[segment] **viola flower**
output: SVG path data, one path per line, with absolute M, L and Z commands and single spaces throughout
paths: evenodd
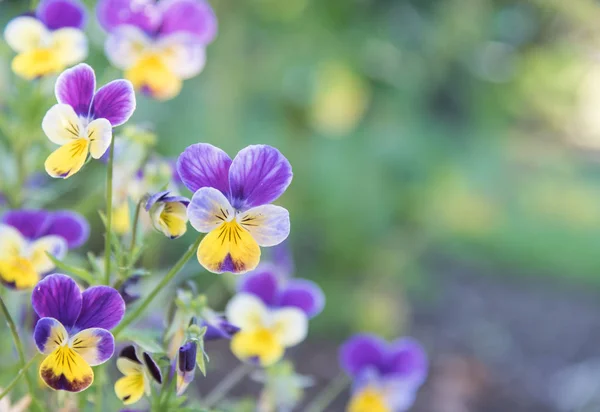
M 162 383 L 162 375 L 160 369 L 150 355 L 146 352 L 142 352 L 143 363 L 138 359 L 134 345 L 131 345 L 124 348 L 121 352 L 117 360 L 117 367 L 119 371 L 125 375 L 116 382 L 114 387 L 116 395 L 125 405 L 129 405 L 138 402 L 144 394 L 150 395 L 151 391 L 151 382 L 153 380 L 160 384 Z
M 70 66 L 85 60 L 88 53 L 87 39 L 83 31 L 86 18 L 84 5 L 79 0 L 42 0 L 34 13 L 17 17 L 11 20 L 5 28 L 4 35 L 6 42 L 17 54 L 12 63 L 12 70 L 20 77 L 29 80 L 43 76 L 58 73 Z
M 193 379 L 195 374 L 197 350 L 197 343 L 193 341 L 189 341 L 179 348 L 177 360 L 177 366 L 176 370 L 177 374 L 176 391 L 177 395 L 179 396 L 183 394 Z
M 191 225 L 200 233 L 208 233 L 200 243 L 197 253 L 198 262 L 208 270 L 215 273 L 231 272 L 242 273 L 252 270 L 259 264 L 261 252 L 260 246 L 267 247 L 276 245 L 287 239 L 290 229 L 289 212 L 282 207 L 269 204 L 278 198 L 290 184 L 293 176 L 291 166 L 285 157 L 275 148 L 264 145 L 249 146 L 241 150 L 232 161 L 225 152 L 209 144 L 200 143 L 189 146 L 180 156 L 177 165 L 178 174 L 186 187 L 194 193 L 187 211 Z
M 347 410 L 351 412 L 400 412 L 405 411 L 412 406 L 417 392 L 427 376 L 428 363 L 426 354 L 418 342 L 410 338 L 402 338 L 390 344 L 377 336 L 368 334 L 359 334 L 348 340 L 340 349 L 340 363 L 342 368 L 353 380 L 353 394 Z
M 162 0 L 157 3 L 152 0 L 101 0 L 98 4 L 97 13 L 101 26 L 109 33 L 105 45 L 105 52 L 111 64 L 125 72 L 125 77 L 131 81 L 136 88 L 159 100 L 166 100 L 174 97 L 181 91 L 183 80 L 199 75 L 205 64 L 206 56 L 205 47 L 214 40 L 217 30 L 217 19 L 209 3 L 202 0 Z
M 151 196 L 146 203 L 145 208 L 149 213 L 153 227 L 171 239 L 175 239 L 182 236 L 187 231 L 187 207 L 190 202 L 186 197 L 172 195 L 169 191 L 162 191 Z
M 34 332 L 34 340 L 39 351 L 46 356 L 40 366 L 39 373 L 42 380 L 52 389 L 79 392 L 84 390 L 92 384 L 94 377 L 92 367 L 106 362 L 114 353 L 114 339 L 109 330 L 116 326 L 124 316 L 125 304 L 117 291 L 109 286 L 96 286 L 89 288 L 82 293 L 76 283 L 70 277 L 60 274 L 52 274 L 39 282 L 33 290 L 31 299 L 34 310 L 40 318 L 37 323 Z
M 230 339 L 241 329 L 229 322 L 222 316 L 217 315 L 212 311 L 207 309 L 204 310 L 202 315 L 203 319 L 200 326 L 207 328 L 204 337 L 204 341 L 211 341 L 223 339 Z
M 112 140 L 112 128 L 125 123 L 132 115 L 136 106 L 135 94 L 131 83 L 126 80 L 114 80 L 95 91 L 96 84 L 95 73 L 91 67 L 83 63 L 63 72 L 58 78 L 55 85 L 55 92 L 58 103 L 47 112 L 42 122 L 42 127 L 46 135 L 52 142 L 61 146 L 48 157 L 45 163 L 46 173 L 55 178 L 67 178 L 78 172 L 84 164 L 90 153 L 93 158 L 98 159 L 107 151 Z

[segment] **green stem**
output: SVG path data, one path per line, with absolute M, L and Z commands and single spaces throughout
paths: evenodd
M 106 285 L 110 285 L 111 262 L 111 254 L 112 212 L 112 195 L 113 183 L 112 185 L 113 173 L 114 147 L 115 138 L 113 135 L 109 150 L 109 157 L 107 167 L 106 192 L 106 226 L 105 249 L 105 277 L 104 282 Z
M 340 374 L 330 382 L 307 406 L 304 410 L 304 412 L 323 412 L 340 394 L 349 384 L 349 380 L 345 374 Z
M 95 403 L 94 401 L 95 407 L 95 412 L 103 412 L 102 400 L 103 402 L 103 389 L 104 367 L 102 366 L 97 369 L 96 374 L 96 386 Z
M 139 317 L 158 294 L 172 279 L 192 257 L 195 253 L 204 235 L 201 235 L 188 249 L 177 262 L 156 286 L 136 308 L 133 312 L 130 312 L 116 328 L 112 330 L 115 339 L 121 331 L 127 326 Z
M 143 196 L 138 202 L 135 210 L 133 223 L 131 239 L 129 251 L 129 260 L 128 258 L 129 272 L 135 263 L 131 261 L 133 258 L 134 253 L 136 244 L 140 211 L 143 203 L 146 202 L 147 197 Z
M 24 369 L 26 364 L 24 352 L 22 343 L 20 338 L 15 324 L 1 296 L 0 298 L 0 308 L 4 315 L 12 335 L 12 337 L 18 353 L 19 362 L 21 369 Z M 30 378 L 28 374 L 25 374 L 25 378 L 28 386 L 29 393 L 33 398 L 35 394 L 34 389 L 33 383 Z
M 255 368 L 251 365 L 247 364 L 241 364 L 232 371 L 221 381 L 214 388 L 205 398 L 203 405 L 205 408 L 210 409 L 225 397 L 229 392 L 232 389 L 250 372 Z
M 10 393 L 10 392 L 17 383 L 22 376 L 25 375 L 30 366 L 37 360 L 39 354 L 34 355 L 18 372 L 14 379 L 8 384 L 0 394 L 0 400 Z M 33 393 L 32 396 L 33 399 Z

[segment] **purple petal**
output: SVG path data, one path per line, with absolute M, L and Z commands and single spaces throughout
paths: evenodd
M 134 90 L 130 81 L 121 79 L 112 81 L 99 89 L 94 96 L 90 113 L 95 118 L 104 118 L 108 120 L 113 127 L 119 126 L 127 121 L 133 113 L 136 107 L 136 102 Z
M 67 330 L 73 327 L 82 309 L 82 295 L 78 286 L 74 280 L 67 276 L 62 274 L 52 274 L 40 281 L 33 290 L 31 299 L 34 310 L 41 318 L 46 317 L 54 318 L 64 325 Z
M 229 175 L 229 180 L 231 192 L 231 203 L 237 209 L 244 210 L 269 203 L 275 200 L 284 192 L 291 182 L 293 176 L 291 166 L 285 157 L 276 149 L 270 146 L 262 145 L 253 145 L 245 148 L 240 151 L 231 164 Z
M 49 224 L 45 231 L 44 236 L 51 235 L 56 235 L 64 238 L 67 242 L 69 248 L 76 248 L 84 244 L 88 239 L 90 231 L 90 226 L 86 219 L 81 215 L 71 211 L 66 210 L 54 212 L 50 215 Z
M 223 319 L 221 319 L 216 323 L 202 322 L 202 326 L 206 326 L 207 328 L 204 338 L 205 341 L 210 341 L 222 339 L 231 339 L 233 335 L 240 331 L 241 329 Z
M 374 335 L 364 334 L 360 334 L 354 336 L 344 343 L 340 349 L 340 363 L 341 367 L 346 373 L 352 377 L 356 377 L 362 372 L 364 372 L 370 368 L 374 368 L 378 371 L 385 360 L 387 348 L 387 342 L 380 338 Z
M 42 0 L 38 6 L 36 13 L 37 18 L 43 22 L 49 30 L 55 30 L 66 27 L 72 27 L 80 29 L 84 28 L 86 17 L 85 10 L 85 6 L 77 0 Z
M 242 277 L 238 285 L 238 292 L 244 292 L 252 294 L 260 298 L 265 304 L 270 306 L 276 304 L 278 299 L 278 280 L 276 275 L 270 270 L 258 269 L 258 270 L 250 273 Z
M 53 349 L 64 341 L 66 341 L 68 337 L 66 331 L 59 321 L 53 318 L 44 317 L 38 320 L 35 326 L 33 337 L 38 350 L 42 353 L 50 353 Z
M 147 352 L 143 352 L 143 360 L 147 370 L 153 378 L 154 380 L 160 384 L 162 383 L 162 374 L 160 369 L 157 364 L 154 360 Z
M 206 187 L 211 187 L 220 191 L 227 197 L 229 194 L 229 169 L 232 162 L 228 155 L 220 149 L 209 144 L 203 143 L 197 143 L 186 148 L 184 152 L 179 156 L 177 163 L 177 169 L 179 176 L 187 188 L 194 193 L 201 188 Z
M 21 209 L 19 210 L 12 210 L 5 213 L 2 217 L 2 222 L 17 229 L 23 236 L 31 240 L 36 239 L 44 235 L 44 232 L 47 228 L 50 217 L 50 212 L 43 210 Z
M 115 327 L 122 320 L 125 310 L 125 303 L 118 291 L 113 288 L 106 286 L 95 286 L 88 289 L 82 294 L 83 302 L 80 315 L 75 325 L 78 330 L 83 330 L 89 328 L 101 328 L 109 330 Z
M 301 309 L 310 318 L 311 318 L 317 315 L 323 310 L 325 303 L 325 296 L 321 288 L 315 283 L 309 280 L 301 279 L 292 279 L 287 284 L 280 297 L 279 305 L 283 307 L 291 306 Z
M 110 32 L 120 25 L 133 25 L 148 33 L 154 32 L 160 23 L 161 15 L 153 0 L 100 0 L 96 10 L 98 19 L 101 25 L 106 31 Z
M 293 258 L 291 249 L 288 241 L 286 240 L 279 244 L 274 246 L 270 248 L 271 254 L 271 259 L 273 263 L 277 268 L 280 275 L 285 278 L 289 278 L 294 274 L 295 270 L 295 266 Z
M 95 90 L 96 82 L 94 70 L 88 64 L 82 63 L 74 67 L 66 70 L 58 76 L 55 86 L 55 93 L 58 103 L 62 103 L 70 105 L 78 115 L 87 117 L 89 113 L 90 107 Z
M 191 0 L 167 0 L 159 3 L 159 7 L 163 13 L 163 19 L 159 31 L 160 36 L 182 32 L 189 33 L 197 37 L 199 42 L 206 45 L 212 42 L 217 32 L 217 19 L 213 10 L 209 3 L 205 1 Z
M 392 374 L 419 385 L 422 383 L 427 375 L 428 363 L 427 356 L 423 348 L 419 342 L 411 338 L 404 338 L 392 343 L 389 347 L 389 351 L 381 370 L 382 374 Z

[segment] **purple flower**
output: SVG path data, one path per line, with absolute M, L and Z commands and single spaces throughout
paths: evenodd
M 49 139 L 54 143 L 61 146 L 48 157 L 45 163 L 46 172 L 54 178 L 67 178 L 78 172 L 84 164 L 90 153 L 93 158 L 98 159 L 107 151 L 112 140 L 112 128 L 125 123 L 132 115 L 136 106 L 135 94 L 131 83 L 126 80 L 115 80 L 96 90 L 96 82 L 94 70 L 86 64 L 80 64 L 63 72 L 58 78 L 55 85 L 55 92 L 58 103 L 47 112 L 42 122 L 42 128 Z
M 368 412 L 378 410 L 383 410 L 396 412 L 405 411 L 412 405 L 417 392 L 427 376 L 428 363 L 426 354 L 418 342 L 410 338 L 405 338 L 389 343 L 375 335 L 360 334 L 353 337 L 343 344 L 340 350 L 340 363 L 342 368 L 353 380 L 353 394 L 348 410 L 354 412 Z
M 293 176 L 291 166 L 285 157 L 275 148 L 264 145 L 249 146 L 241 150 L 233 160 L 223 151 L 209 144 L 199 143 L 190 146 L 179 156 L 177 167 L 178 173 L 186 187 L 194 193 L 187 211 L 190 222 L 197 231 L 207 234 L 199 246 L 197 255 L 199 263 L 210 271 L 216 273 L 230 272 L 235 273 L 242 273 L 255 269 L 260 261 L 260 246 L 267 247 L 278 245 L 288 237 L 290 227 L 289 212 L 282 207 L 269 204 L 281 196 L 290 184 Z
M 100 0 L 97 9 L 97 14 L 101 25 L 109 34 L 105 46 L 106 54 L 113 65 L 125 71 L 126 78 L 130 80 L 136 88 L 155 98 L 163 100 L 170 99 L 178 94 L 182 86 L 182 81 L 193 77 L 200 73 L 205 63 L 205 47 L 214 40 L 217 30 L 217 19 L 209 3 L 202 0 L 163 0 L 157 3 L 151 0 Z
M 179 396 L 183 394 L 193 379 L 195 374 L 197 350 L 197 343 L 193 341 L 189 341 L 179 348 L 177 360 L 177 366 L 176 370 L 177 374 L 177 380 L 176 384 L 177 388 L 177 395 Z
M 81 215 L 67 210 L 54 212 L 43 210 L 31 210 L 23 209 L 9 211 L 4 214 L 0 220 L 0 281 L 8 287 L 19 289 L 28 289 L 34 286 L 39 280 L 41 276 L 53 270 L 56 266 L 46 254 L 50 254 L 59 260 L 65 257 L 68 249 L 78 247 L 86 241 L 89 235 L 89 226 L 87 222 Z
M 174 239 L 182 236 L 187 231 L 187 207 L 190 202 L 186 197 L 172 195 L 169 191 L 162 191 L 151 196 L 146 203 L 145 208 L 149 212 L 152 224 L 154 228 L 162 233 L 169 238 Z
M 85 9 L 82 3 L 77 0 L 42 0 L 34 13 L 17 17 L 10 21 L 5 30 L 4 36 L 8 44 L 17 54 L 12 63 L 12 69 L 18 75 L 26 79 L 33 79 L 41 76 L 58 73 L 71 65 L 81 62 L 86 58 L 88 51 L 87 39 L 83 31 L 86 18 Z
M 240 329 L 236 326 L 228 322 L 224 317 L 216 315 L 207 319 L 206 315 L 201 323 L 201 326 L 206 326 L 207 328 L 204 338 L 205 341 L 210 341 L 224 339 L 231 339 Z
M 122 350 L 117 360 L 117 368 L 124 376 L 116 381 L 114 388 L 117 396 L 126 406 L 135 403 L 141 399 L 144 394 L 150 395 L 151 385 L 152 379 L 158 383 L 162 383 L 162 374 L 158 366 L 149 353 L 143 352 L 141 357 L 143 362 L 139 360 L 134 346 L 130 345 Z
M 125 309 L 125 303 L 117 291 L 109 286 L 93 286 L 82 293 L 76 283 L 70 277 L 60 274 L 52 274 L 39 282 L 33 290 L 31 299 L 34 310 L 40 318 L 37 323 L 34 332 L 34 340 L 39 351 L 46 356 L 40 366 L 40 377 L 51 389 L 79 392 L 90 386 L 95 376 L 91 367 L 104 363 L 111 357 L 114 351 L 114 339 L 109 330 L 115 327 L 122 319 Z

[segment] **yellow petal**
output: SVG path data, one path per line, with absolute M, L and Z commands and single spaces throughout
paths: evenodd
M 140 400 L 144 393 L 144 378 L 142 373 L 125 376 L 116 381 L 114 388 L 117 396 L 125 405 L 133 404 Z
M 40 48 L 24 52 L 17 55 L 13 60 L 11 65 L 13 72 L 24 79 L 31 80 L 43 76 L 58 73 L 66 67 L 54 50 Z
M 179 202 L 167 202 L 159 210 L 158 216 L 152 216 L 154 226 L 164 234 L 173 239 L 177 238 L 185 234 L 187 227 L 187 209 L 185 205 Z
M 248 332 L 242 330 L 233 336 L 231 343 L 231 349 L 235 356 L 242 360 L 257 358 L 263 367 L 270 366 L 282 358 L 284 353 L 284 348 L 275 335 L 269 330 L 264 328 Z
M 92 384 L 94 377 L 92 369 L 82 357 L 73 350 L 67 346 L 62 346 L 58 348 L 41 363 L 39 372 L 42 379 L 48 386 L 56 390 L 66 390 L 72 392 L 79 392 L 86 389 Z
M 50 176 L 57 178 L 67 178 L 78 172 L 85 163 L 89 150 L 89 141 L 86 139 L 76 139 L 70 143 L 66 144 L 55 151 L 48 157 L 45 163 L 45 169 Z
M 386 404 L 383 395 L 378 391 L 372 388 L 367 387 L 367 388 L 357 393 L 353 396 L 347 409 L 347 412 L 391 412 L 391 409 Z
M 28 259 L 21 257 L 15 257 L 0 261 L 0 278 L 3 283 L 14 286 L 15 288 L 20 290 L 33 288 L 36 285 L 40 278 L 39 274 L 35 269 L 33 264 Z
M 141 58 L 133 67 L 125 72 L 125 78 L 131 81 L 136 89 L 147 89 L 155 99 L 166 100 L 173 98 L 180 92 L 182 85 L 182 80 L 175 75 L 168 67 L 162 59 L 158 56 L 150 54 Z

